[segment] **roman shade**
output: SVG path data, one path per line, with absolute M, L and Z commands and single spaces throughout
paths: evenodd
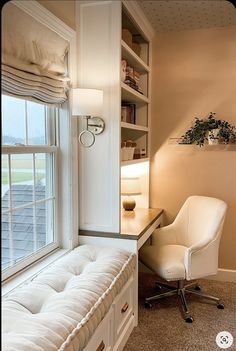
M 55 32 L 50 29 L 19 8 L 16 2 L 7 2 L 2 9 L 2 93 L 51 105 L 57 105 L 63 103 L 67 98 L 67 93 L 69 86 L 69 79 L 67 76 L 67 58 L 69 43 Z

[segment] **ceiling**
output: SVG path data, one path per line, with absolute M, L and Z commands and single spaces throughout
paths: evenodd
M 153 1 L 145 0 L 136 0 L 142 9 L 153 28 L 157 32 L 179 31 L 206 28 L 231 26 L 236 25 L 236 9 L 230 1 L 224 0 L 208 0 L 204 1 L 198 0 L 181 0 L 177 1 L 173 0 L 151 0 Z

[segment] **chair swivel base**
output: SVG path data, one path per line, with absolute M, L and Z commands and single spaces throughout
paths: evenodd
M 159 300 L 159 299 L 175 295 L 177 295 L 180 297 L 182 308 L 183 308 L 184 318 L 187 323 L 192 323 L 194 319 L 193 318 L 190 314 L 185 297 L 186 293 L 189 293 L 194 294 L 198 296 L 203 297 L 209 300 L 216 302 L 218 310 L 219 309 L 224 309 L 224 304 L 220 303 L 220 299 L 213 296 L 204 294 L 201 292 L 201 288 L 200 286 L 196 284 L 196 282 L 188 284 L 184 286 L 184 281 L 178 281 L 178 286 L 176 287 L 160 282 L 156 282 L 156 287 L 160 290 L 163 288 L 169 289 L 169 291 L 160 294 L 145 298 L 145 307 L 151 309 L 152 305 L 151 301 Z

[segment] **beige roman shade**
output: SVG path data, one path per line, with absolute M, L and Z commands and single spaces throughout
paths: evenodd
M 45 104 L 56 105 L 63 103 L 67 98 L 67 91 L 69 87 L 69 79 L 67 76 L 67 66 L 68 42 L 56 33 L 19 8 L 12 2 L 7 2 L 2 9 L 2 93 L 40 102 Z

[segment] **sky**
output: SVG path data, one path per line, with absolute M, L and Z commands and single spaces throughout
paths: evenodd
M 25 139 L 25 100 L 19 99 L 4 95 L 2 95 L 2 135 L 6 135 L 18 138 Z M 29 138 L 44 136 L 44 131 L 45 127 L 44 125 L 45 121 L 44 116 L 45 107 L 43 105 L 28 101 L 27 105 L 28 125 L 28 134 Z

